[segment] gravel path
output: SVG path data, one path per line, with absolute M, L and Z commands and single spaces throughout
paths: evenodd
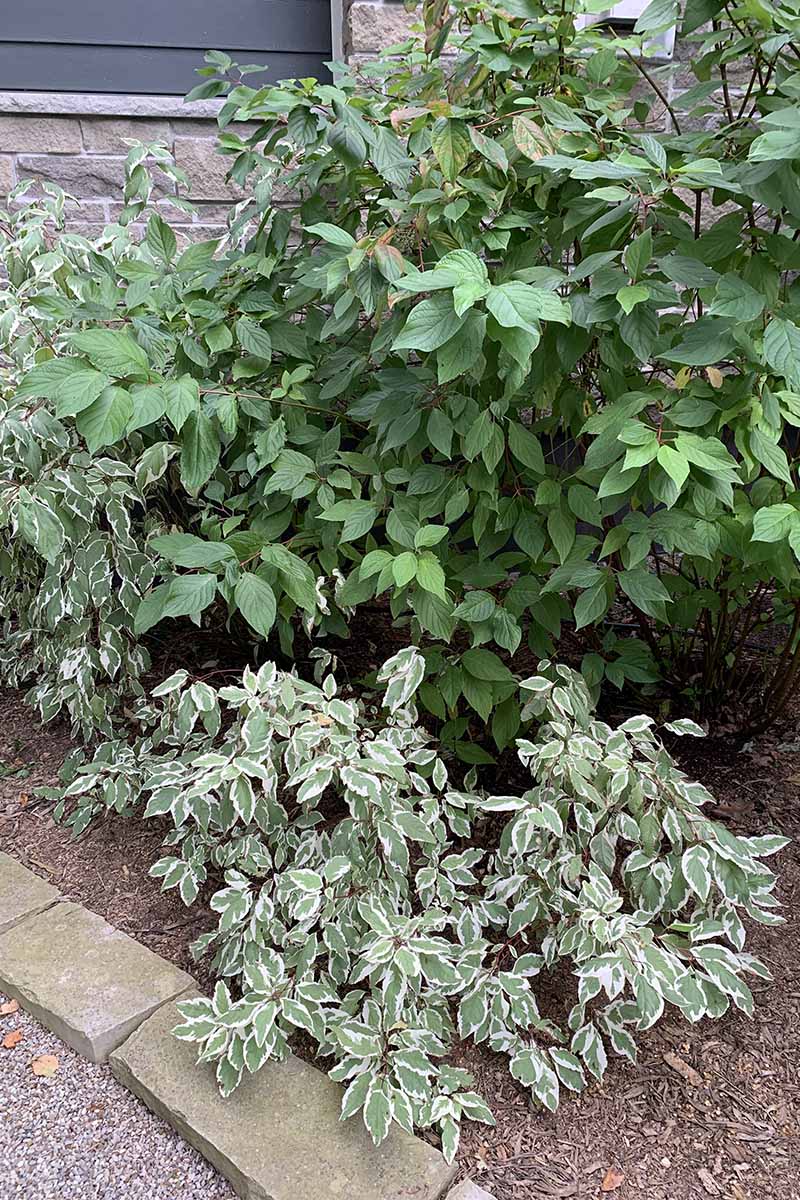
M 234 1200 L 234 1194 L 225 1180 L 197 1153 L 114 1079 L 107 1065 L 89 1064 L 22 1010 L 0 1017 L 0 1200 Z M 59 1064 L 53 1077 L 37 1077 L 32 1068 L 32 1061 L 40 1055 L 55 1055 Z M 2 1045 L 7 1036 L 18 1031 L 23 1035 L 11 1049 Z M 8 999 L 0 994 L 0 1006 Z

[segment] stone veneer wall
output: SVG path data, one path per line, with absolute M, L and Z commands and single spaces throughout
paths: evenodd
M 124 164 L 128 148 L 124 139 L 156 141 L 167 146 L 192 182 L 190 197 L 199 208 L 194 217 L 166 204 L 170 223 L 189 239 L 198 240 L 220 235 L 231 201 L 240 198 L 241 191 L 224 180 L 229 161 L 215 152 L 217 103 L 200 101 L 189 105 L 174 97 L 20 92 L 0 93 L 0 204 L 16 184 L 28 178 L 49 180 L 76 198 L 68 207 L 70 229 L 94 237 L 120 211 Z M 333 13 L 343 14 L 340 45 L 346 54 L 369 56 L 381 47 L 405 38 L 413 18 L 399 1 L 332 0 Z
M 176 97 L 91 95 L 0 92 L 0 203 L 16 183 L 28 178 L 46 179 L 60 186 L 77 200 L 69 206 L 69 228 L 93 237 L 120 211 L 126 137 L 167 144 L 193 184 L 190 197 L 199 208 L 194 217 L 168 205 L 170 223 L 193 241 L 220 235 L 230 203 L 241 196 L 239 189 L 225 181 L 228 160 L 215 152 L 217 102 L 198 102 L 188 106 Z M 400 0 L 332 0 L 332 11 L 343 14 L 339 43 L 346 56 L 357 61 L 371 58 L 381 47 L 405 40 L 415 17 Z M 691 82 L 681 63 L 666 86 L 671 97 L 683 90 Z M 681 59 L 689 48 L 676 44 L 674 57 Z
M 88 236 L 95 236 L 121 209 L 127 138 L 165 144 L 192 181 L 190 197 L 199 209 L 194 216 L 168 205 L 168 220 L 191 240 L 201 240 L 219 234 L 231 201 L 241 197 L 241 191 L 224 180 L 229 161 L 215 152 L 215 104 L 184 105 L 178 98 L 26 93 L 0 94 L 0 197 L 6 196 L 14 185 L 28 178 L 49 180 L 76 198 L 69 206 L 69 228 Z M 163 177 L 164 187 L 155 193 L 162 198 L 172 185 Z

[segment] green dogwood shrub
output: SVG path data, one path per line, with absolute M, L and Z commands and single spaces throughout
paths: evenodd
M 267 1061 L 284 1059 L 296 1031 L 305 1031 L 334 1062 L 330 1075 L 344 1084 L 343 1117 L 359 1113 L 377 1143 L 391 1126 L 437 1128 L 448 1159 L 456 1153 L 460 1119 L 493 1120 L 466 1073 L 446 1062 L 455 1040 L 471 1038 L 508 1057 L 510 1071 L 547 1109 L 556 1109 L 562 1089 L 580 1092 L 590 1078 L 602 1079 L 609 1052 L 635 1060 L 637 1037 L 672 1007 L 690 1022 L 723 1015 L 730 1005 L 752 1012 L 747 976 L 770 977 L 765 967 L 745 950 L 745 919 L 776 924 L 775 876 L 761 861 L 787 844 L 780 836 L 738 837 L 702 813 L 710 793 L 682 773 L 657 738 L 650 717 L 634 717 L 615 729 L 598 719 L 581 675 L 547 663 L 521 686 L 525 718 L 536 722 L 536 734 L 518 743 L 519 760 L 530 778 L 527 790 L 487 795 L 471 776 L 457 785 L 413 706 L 426 666 L 418 651 L 407 647 L 379 671 L 385 695 L 357 699 L 341 694 L 331 673 L 314 685 L 269 664 L 218 690 L 179 671 L 157 687 L 137 711 L 138 741 L 107 743 L 89 763 L 75 764 L 59 810 L 80 827 L 105 807 L 173 820 L 168 853 L 151 871 L 190 904 L 207 892 L 219 926 L 196 941 L 195 954 L 210 954 L 219 981 L 212 997 L 183 1001 L 177 1037 L 197 1044 L 201 1061 L 214 1062 L 223 1095 Z M 563 966 L 571 997 L 563 1012 L 539 1011 L 538 982 Z M 702 734 L 698 727 L 685 720 L 666 727 L 674 733 Z
M 97 457 L 158 479 L 129 511 L 142 563 L 136 612 L 114 610 L 125 646 L 177 617 L 220 625 L 291 652 L 299 629 L 315 637 L 347 636 L 354 609 L 379 601 L 425 657 L 419 700 L 440 721 L 442 738 L 468 763 L 491 761 L 484 730 L 503 748 L 521 732 L 518 662 L 557 657 L 562 632 L 579 630 L 582 671 L 590 686 L 649 688 L 707 717 L 733 695 L 750 723 L 776 717 L 792 695 L 800 667 L 796 431 L 800 418 L 796 97 L 798 82 L 791 6 L 732 15 L 718 2 L 687 5 L 682 34 L 695 49 L 696 86 L 670 101 L 665 68 L 646 63 L 641 46 L 675 18 L 675 7 L 657 0 L 639 21 L 640 35 L 615 41 L 595 26 L 580 27 L 581 4 L 511 0 L 503 5 L 427 3 L 424 33 L 372 67 L 336 70 L 333 82 L 298 81 L 252 88 L 224 55 L 214 55 L 198 94 L 224 96 L 219 143 L 247 197 L 234 209 L 228 238 L 182 247 L 162 214 L 146 209 L 151 169 L 181 177 L 158 147 L 131 148 L 124 214 L 97 242 L 44 231 L 37 208 L 18 214 L 19 194 L 0 223 L 0 244 L 10 280 L 3 295 L 0 439 L 12 448 L 21 426 L 33 447 L 54 418 L 75 449 L 74 474 Z M 0 497 L 0 517 L 8 542 L 40 515 L 52 536 L 27 538 L 1 588 L 9 628 L 24 625 L 26 601 L 13 579 L 42 572 L 50 543 L 62 592 L 72 575 L 70 509 L 39 468 L 13 472 Z M 13 679 L 38 666 L 48 697 L 65 621 L 49 653 L 23 659 Z

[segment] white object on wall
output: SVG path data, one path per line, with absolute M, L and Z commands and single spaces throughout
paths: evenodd
M 618 0 L 618 2 L 598 12 L 581 14 L 577 19 L 578 26 L 583 27 L 602 23 L 611 31 L 615 31 L 624 36 L 632 34 L 637 20 L 648 6 L 649 0 Z M 650 35 L 645 44 L 645 53 L 648 58 L 663 61 L 671 60 L 673 56 L 675 36 L 674 26 L 668 30 Z

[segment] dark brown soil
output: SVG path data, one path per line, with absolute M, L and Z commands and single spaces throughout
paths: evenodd
M 213 913 L 201 906 L 187 910 L 175 892 L 161 893 L 160 883 L 146 874 L 160 855 L 164 829 L 112 815 L 94 823 L 76 840 L 67 827 L 53 823 L 51 803 L 42 803 L 33 795 L 38 787 L 56 784 L 59 767 L 72 745 L 67 728 L 56 722 L 43 727 L 15 691 L 0 688 L 0 849 L 9 852 L 60 889 L 65 896 L 103 915 L 109 922 L 194 975 L 205 986 L 211 978 L 204 964 L 193 961 L 188 946 L 202 932 L 216 925 Z
M 800 1200 L 800 848 L 797 839 L 776 861 L 787 924 L 779 929 L 754 928 L 750 947 L 771 967 L 774 983 L 756 983 L 756 1015 L 751 1021 L 735 1010 L 721 1020 L 693 1025 L 668 1019 L 642 1038 L 638 1065 L 613 1058 L 603 1084 L 591 1086 L 581 1097 L 565 1097 L 556 1116 L 534 1110 L 508 1073 L 505 1061 L 481 1048 L 464 1047 L 458 1060 L 472 1069 L 498 1120 L 496 1129 L 468 1123 L 463 1132 L 459 1168 L 501 1200 L 610 1196 L 619 1200 Z M 161 829 L 115 816 L 93 824 L 77 841 L 51 821 L 50 806 L 36 801 L 35 788 L 52 782 L 71 741 L 63 725 L 41 726 L 14 691 L 0 690 L 0 846 L 77 900 L 208 984 L 207 969 L 191 960 L 189 944 L 215 921 L 202 906 L 187 911 L 174 893 L 163 894 L 146 872 L 160 854 Z M 778 828 L 800 839 L 800 735 L 790 726 L 748 745 L 731 738 L 679 744 L 675 749 L 685 768 L 709 786 L 719 801 L 716 815 L 742 833 Z

